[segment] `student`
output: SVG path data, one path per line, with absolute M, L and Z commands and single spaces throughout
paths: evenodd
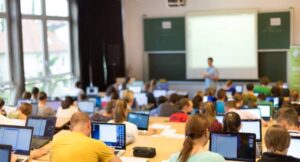
M 122 99 L 126 101 L 127 105 L 127 109 L 131 111 L 131 110 L 135 109 L 135 110 L 137 109 L 133 107 L 135 106 L 134 104 L 134 100 L 135 102 L 134 97 L 134 92 L 130 90 L 124 90 L 122 93 Z
M 128 108 L 127 110 L 126 102 L 123 100 L 117 100 L 116 103 L 116 105 L 113 112 L 113 120 L 111 120 L 107 123 L 116 123 L 125 124 L 126 126 L 126 144 L 129 144 L 135 141 L 138 135 L 138 131 L 137 126 L 130 122 L 126 121 L 128 113 Z
M 197 95 L 194 96 L 192 100 L 193 104 L 193 107 L 194 109 L 192 114 L 198 114 L 202 113 L 203 99 L 203 97 L 202 96 L 197 94 Z
M 160 112 L 160 107 L 163 103 L 164 104 L 168 102 L 168 98 L 164 96 L 161 96 L 157 99 L 157 103 L 158 107 L 151 110 L 150 112 L 150 116 L 158 116 Z
M 208 151 L 205 147 L 209 139 L 209 133 L 208 129 L 209 125 L 208 121 L 205 117 L 204 115 L 200 114 L 199 115 L 195 115 L 190 118 L 187 123 L 185 127 L 185 135 L 186 137 L 184 142 L 183 147 L 179 153 L 177 153 L 173 154 L 170 158 L 170 162 L 197 162 L 201 161 L 206 162 L 225 162 L 225 159 L 220 155 L 219 154 Z
M 37 87 L 33 87 L 31 93 L 32 91 L 32 100 L 34 101 L 38 101 L 38 99 L 39 89 Z
M 230 92 L 232 96 L 234 96 L 236 92 L 235 86 L 232 81 L 233 80 L 229 80 L 225 83 L 224 88 L 224 89 L 226 92 Z
M 76 81 L 74 86 L 71 90 L 69 95 L 73 97 L 78 97 L 83 94 L 84 94 L 84 92 L 82 88 L 82 85 L 80 81 Z
M 254 91 L 254 93 L 258 93 L 260 94 L 262 93 L 266 96 L 270 96 L 271 94 L 270 87 L 269 89 L 268 85 L 270 81 L 268 77 L 264 76 L 260 78 L 260 85 L 255 86 Z
M 31 100 L 32 96 L 33 95 L 29 92 L 25 91 L 24 93 L 23 91 L 22 98 L 24 100 Z
M 101 113 L 102 112 L 96 112 L 91 118 L 91 120 L 95 121 L 106 122 L 107 122 L 113 119 L 113 110 L 115 106 L 116 100 L 112 100 L 108 102 L 105 107 L 105 111 Z
M 205 71 L 205 72 L 202 73 L 202 77 L 204 78 L 205 89 L 211 88 L 216 89 L 217 89 L 217 82 L 219 78 L 218 70 L 213 65 L 213 59 L 214 58 L 210 57 L 207 59 L 208 63 L 208 67 Z
M 283 102 L 284 102 L 284 99 L 281 95 L 280 88 L 275 85 L 273 87 L 272 85 L 271 91 L 271 95 L 274 99 L 275 97 L 279 99 L 278 108 L 280 108 L 281 107 Z M 272 103 L 272 107 L 275 108 L 275 105 L 273 104 Z
M 76 162 L 83 162 L 81 161 L 88 162 L 122 162 L 119 158 L 115 156 L 113 150 L 107 146 L 100 140 L 91 139 L 90 137 L 91 129 L 91 125 L 89 117 L 85 113 L 77 112 L 72 115 L 70 122 L 70 126 L 71 132 L 65 134 L 57 137 L 53 141 L 51 146 L 50 157 L 50 161 L 55 162 L 69 161 Z
M 172 94 L 171 94 L 167 103 L 162 104 L 158 107 L 159 115 L 160 116 L 165 117 L 169 117 L 174 113 L 175 113 L 179 110 L 178 103 L 180 99 L 180 96 L 178 94 L 174 93 Z
M 48 98 L 46 93 L 42 91 L 43 92 L 39 92 L 38 97 L 38 115 L 44 117 L 51 117 L 55 116 L 55 112 L 49 107 L 46 105 Z
M 221 131 L 222 129 L 222 124 L 218 122 L 218 120 L 216 118 L 216 112 L 215 105 L 211 102 L 207 102 L 204 107 L 204 115 L 207 119 L 209 123 L 209 128 L 208 128 L 210 132 L 215 131 Z
M 269 106 L 273 107 L 273 103 L 272 103 L 268 101 L 266 101 L 266 95 L 262 93 L 258 95 L 257 105 L 271 105 Z
M 246 86 L 247 92 L 246 91 L 243 95 L 243 99 L 244 105 L 248 105 L 248 106 L 253 103 L 256 103 L 257 102 L 257 98 L 254 94 L 253 89 L 254 89 L 254 85 L 252 83 L 248 83 Z
M 292 90 L 291 95 L 291 104 L 300 104 L 300 103 L 299 100 L 300 102 L 299 97 L 299 92 L 296 90 Z
M 271 125 L 267 130 L 264 137 L 265 145 L 267 149 L 267 151 L 263 153 L 263 154 L 260 160 L 257 161 L 259 162 L 300 162 L 300 159 L 295 158 L 290 156 L 287 156 L 287 152 L 290 144 L 290 136 L 286 129 L 278 125 Z
M 207 95 L 208 101 L 212 102 L 216 102 L 217 100 L 215 96 L 216 90 L 217 89 L 212 88 L 208 88 L 207 90 L 206 88 L 205 95 L 206 97 Z
M 74 102 L 72 97 L 68 96 L 67 96 L 64 101 L 63 101 L 61 105 L 57 110 L 56 117 L 61 118 L 71 118 L 71 116 L 75 113 L 79 111 L 79 109 L 73 105 Z
M 243 99 L 241 94 L 237 94 L 234 96 L 234 100 L 236 105 L 235 105 L 236 107 L 229 110 L 231 112 L 236 112 L 241 118 L 242 119 L 262 119 L 258 116 L 257 116 L 251 112 L 242 110 L 240 109 L 245 109 L 244 105 L 243 104 Z
M 32 110 L 32 105 L 28 103 L 21 103 L 17 110 L 13 112 L 11 112 L 8 116 L 8 118 L 15 119 L 26 120 L 29 115 L 31 114 Z
M 4 99 L 0 98 L 0 114 L 4 116 L 7 116 L 7 114 L 4 108 L 5 103 Z
M 295 109 L 291 108 L 280 108 L 277 113 L 276 113 L 274 117 L 276 124 L 277 124 L 288 130 L 291 133 L 295 134 L 295 133 L 300 135 L 300 133 L 298 125 L 298 115 Z
M 225 112 L 225 102 L 227 98 L 226 95 L 226 91 L 224 89 L 220 89 L 219 91 L 218 89 L 217 95 L 216 108 L 216 112 L 219 114 L 224 114 Z
M 183 98 L 179 101 L 180 111 L 175 113 L 171 115 L 169 121 L 172 122 L 186 122 L 188 118 L 188 113 L 191 113 L 193 109 L 193 105 L 192 101 L 187 98 Z
M 150 83 L 145 83 L 144 86 L 144 91 L 143 89 L 142 93 L 145 93 L 147 97 L 148 105 L 149 105 L 153 108 L 156 108 L 157 107 L 156 102 L 156 100 L 152 92 L 151 90 L 150 92 Z
M 149 91 L 152 92 L 155 90 L 156 90 L 157 85 L 157 81 L 155 79 L 151 79 L 150 82 L 150 86 Z

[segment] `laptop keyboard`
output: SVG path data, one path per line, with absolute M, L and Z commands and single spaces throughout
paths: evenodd
M 28 162 L 28 159 L 25 159 L 19 158 L 15 161 L 18 162 Z
M 42 146 L 46 144 L 49 140 L 45 139 L 40 139 L 36 140 L 33 140 L 32 143 L 31 148 L 34 149 L 40 148 Z

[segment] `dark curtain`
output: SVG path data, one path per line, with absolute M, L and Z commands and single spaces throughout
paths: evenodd
M 109 85 L 113 83 L 116 77 L 125 77 L 124 49 L 122 15 L 122 5 L 121 0 L 77 0 L 78 10 L 79 45 L 79 51 L 81 78 L 84 87 L 88 86 L 92 82 L 96 86 L 103 90 Z

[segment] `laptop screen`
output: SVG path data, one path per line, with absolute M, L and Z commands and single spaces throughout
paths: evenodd
M 221 133 L 211 132 L 210 137 L 210 151 L 215 152 L 220 154 L 227 160 L 252 161 L 255 162 L 256 145 L 255 134 L 243 133 Z
M 29 155 L 30 153 L 30 148 L 33 130 L 33 128 L 27 127 L 14 126 L 0 125 L 0 144 L 11 145 L 13 150 L 16 154 Z
M 114 147 L 115 149 L 119 149 L 125 150 L 126 148 L 126 137 L 125 124 L 118 124 L 104 123 L 100 123 L 92 122 L 92 129 L 91 136 L 93 139 L 102 140 L 106 145 Z
M 89 113 L 94 113 L 95 109 L 95 102 L 91 101 L 78 101 L 77 104 L 79 108 L 82 112 Z
M 86 92 L 87 96 L 97 96 L 99 92 L 99 91 L 98 87 L 94 86 L 90 86 L 86 88 Z
M 237 93 L 242 93 L 243 91 L 243 86 L 241 85 L 237 85 L 236 84 L 235 89 Z
M 138 105 L 141 106 L 149 104 L 148 103 L 148 99 L 145 93 L 136 93 L 134 96 L 136 100 Z
M 292 136 L 291 137 L 290 145 L 289 147 L 287 155 L 294 156 L 292 157 L 300 158 L 299 145 L 300 147 L 300 137 Z
M 155 98 L 159 98 L 161 96 L 167 96 L 167 91 L 165 90 L 155 90 L 154 89 L 153 94 Z
M 240 130 L 240 132 L 249 133 L 254 133 L 256 136 L 256 140 L 257 142 L 261 142 L 262 141 L 261 136 L 262 136 L 261 125 L 261 120 L 242 120 L 242 126 Z
M 139 130 L 148 130 L 149 118 L 149 114 L 135 113 L 129 113 L 128 116 L 128 122 L 130 122 L 136 125 L 137 126 Z
M 216 119 L 217 119 L 219 123 L 223 124 L 223 121 L 224 115 L 216 115 Z
M 52 110 L 56 112 L 57 110 L 61 105 L 61 101 L 47 101 L 46 103 L 46 107 L 50 107 Z
M 33 127 L 33 136 L 37 137 L 46 138 L 52 139 L 53 135 L 54 135 L 56 122 L 56 117 L 28 117 L 27 119 L 26 126 Z
M 261 110 L 257 108 L 249 108 L 247 109 L 240 109 L 240 111 L 246 111 L 256 116 L 258 120 L 259 119 L 261 118 Z
M 12 149 L 10 145 L 0 145 L 0 161 L 3 162 L 10 162 L 11 160 L 10 161 L 11 151 Z
M 271 112 L 270 105 L 258 105 L 259 110 L 260 108 L 261 113 L 261 117 L 265 118 L 269 118 L 271 116 Z
M 141 93 L 142 89 L 142 87 L 138 86 L 129 86 L 128 89 L 135 93 Z

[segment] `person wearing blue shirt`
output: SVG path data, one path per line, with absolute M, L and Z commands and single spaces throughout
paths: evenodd
M 210 88 L 218 89 L 217 88 L 217 80 L 219 79 L 218 75 L 218 71 L 213 65 L 213 59 L 214 58 L 210 57 L 208 59 L 208 66 L 210 67 L 206 68 L 205 72 L 203 72 L 202 76 L 203 76 L 205 84 L 205 89 Z

